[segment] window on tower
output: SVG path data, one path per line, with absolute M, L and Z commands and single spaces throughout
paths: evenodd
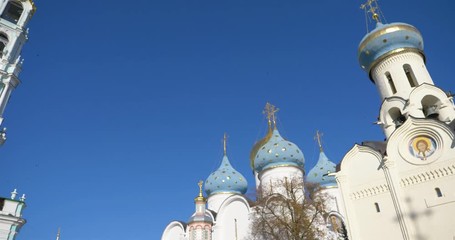
M 392 92 L 392 94 L 395 94 L 397 91 L 392 78 L 391 74 L 388 72 L 386 72 L 385 75 L 387 79 L 388 83 L 390 87 L 390 89 Z
M 18 21 L 23 11 L 23 8 L 21 3 L 14 1 L 10 1 L 6 6 L 1 16 L 1 18 L 2 18 L 8 21 L 16 24 Z
M 7 37 L 4 33 L 0 33 L 0 57 L 4 56 L 3 55 L 4 50 L 8 42 L 8 38 Z
M 415 76 L 411 67 L 409 64 L 405 64 L 404 66 L 403 64 L 403 68 L 407 77 L 409 83 L 411 87 L 415 87 L 417 86 L 417 82 Z

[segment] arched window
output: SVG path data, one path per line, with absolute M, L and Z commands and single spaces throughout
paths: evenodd
M 439 110 L 441 105 L 441 101 L 435 96 L 431 95 L 428 95 L 421 99 L 421 101 L 422 109 L 425 117 L 428 118 L 438 119 L 439 115 Z
M 1 16 L 1 18 L 13 23 L 16 24 L 21 16 L 22 12 L 23 12 L 23 8 L 21 3 L 15 1 L 12 1 L 8 2 Z
M 406 120 L 405 116 L 403 116 L 399 108 L 394 107 L 390 109 L 389 112 L 390 117 L 395 125 L 396 125 L 396 128 L 400 127 Z
M 376 203 L 378 202 L 374 203 L 376 211 L 379 213 L 380 212 L 380 208 L 378 203 Z
M 440 188 L 435 188 L 436 193 L 437 197 L 442 197 L 443 196 L 441 191 Z
M 403 68 L 407 77 L 409 83 L 411 87 L 416 87 L 417 85 L 416 77 L 415 76 L 410 65 L 409 64 L 405 64 L 404 66 L 403 64 Z
M 7 38 L 6 34 L 2 33 L 0 33 L 0 57 L 3 56 L 3 53 L 6 46 L 8 42 L 8 38 Z
M 394 94 L 397 92 L 397 91 L 392 78 L 391 74 L 388 72 L 386 72 L 385 75 L 387 79 L 389 85 L 393 95 Z

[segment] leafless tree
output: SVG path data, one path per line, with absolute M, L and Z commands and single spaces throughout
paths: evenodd
M 323 217 L 325 206 L 325 197 L 320 191 L 319 185 L 315 184 L 307 184 L 303 185 L 302 179 L 285 179 L 282 181 L 276 181 L 270 187 L 270 192 L 260 193 L 261 197 L 257 200 L 252 221 L 251 240 L 310 240 L 323 239 L 323 233 L 318 226 L 325 226 Z

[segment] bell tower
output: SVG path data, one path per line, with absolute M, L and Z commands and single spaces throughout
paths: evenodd
M 21 56 L 21 51 L 23 46 L 28 39 L 28 29 L 25 27 L 35 12 L 36 8 L 32 0 L 2 0 L 0 3 L 0 127 L 4 130 L 0 130 L 0 145 L 3 144 L 6 139 L 5 127 L 3 128 L 3 114 L 9 99 L 12 92 L 20 83 L 19 77 L 22 67 L 23 59 Z
M 379 92 L 382 102 L 378 124 L 382 127 L 387 138 L 410 117 L 422 119 L 430 119 L 443 122 L 453 127 L 455 123 L 455 111 L 452 96 L 435 86 L 425 63 L 424 45 L 422 36 L 418 29 L 411 25 L 404 23 L 383 23 L 383 17 L 376 0 L 369 0 L 361 6 L 365 11 L 367 16 L 371 14 L 371 18 L 377 26 L 363 38 L 359 46 L 358 55 L 360 66 L 368 73 L 371 80 L 376 86 Z

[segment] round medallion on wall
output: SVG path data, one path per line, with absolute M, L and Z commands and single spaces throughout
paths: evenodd
M 409 151 L 411 155 L 423 161 L 426 161 L 429 157 L 433 155 L 437 148 L 436 141 L 432 138 L 427 136 L 421 135 L 422 136 L 417 136 L 411 139 L 409 143 Z

